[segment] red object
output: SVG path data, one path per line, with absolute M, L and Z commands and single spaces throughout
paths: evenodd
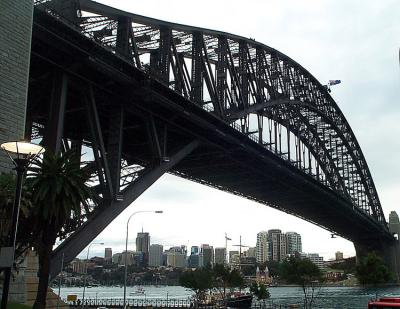
M 368 309 L 391 309 L 400 308 L 400 297 L 384 297 L 382 298 L 381 298 L 377 301 L 370 301 L 368 304 Z

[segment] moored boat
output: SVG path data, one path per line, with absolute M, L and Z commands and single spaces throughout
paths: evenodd
M 370 301 L 368 304 L 368 309 L 391 309 L 400 308 L 400 297 L 383 297 L 378 300 Z
M 236 293 L 231 294 L 226 297 L 225 302 L 227 307 L 234 308 L 250 308 L 252 304 L 253 295 L 250 293 L 240 293 L 236 292 Z

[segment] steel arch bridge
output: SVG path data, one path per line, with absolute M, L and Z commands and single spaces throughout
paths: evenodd
M 93 160 L 85 166 L 91 169 L 96 182 L 97 204 L 85 223 L 53 253 L 52 274 L 56 275 L 62 252 L 69 252 L 66 260 L 71 259 L 78 253 L 127 206 L 163 174 L 167 172 L 249 198 L 303 218 L 363 246 L 378 248 L 383 242 L 392 240 L 372 177 L 361 149 L 349 124 L 328 91 L 304 68 L 286 55 L 255 40 L 217 31 L 162 21 L 118 10 L 89 0 L 71 1 L 35 1 L 30 84 L 28 105 L 30 136 L 43 137 L 47 147 L 57 151 L 85 146 L 92 151 Z

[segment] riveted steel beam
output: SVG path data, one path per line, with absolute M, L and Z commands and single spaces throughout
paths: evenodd
M 53 251 L 51 259 L 50 275 L 53 279 L 61 270 L 62 258 L 65 264 L 71 261 L 92 241 L 124 210 L 138 198 L 145 191 L 163 175 L 170 170 L 199 146 L 200 141 L 194 140 L 179 150 L 171 156 L 168 162 L 162 162 L 158 165 L 144 170 L 139 178 L 125 188 L 121 193 L 121 200 L 105 200 L 102 205 L 98 205 L 93 213 L 83 225 L 79 228 L 60 245 Z

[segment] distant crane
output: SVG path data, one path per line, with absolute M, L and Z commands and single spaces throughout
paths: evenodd
M 246 245 L 242 245 L 242 242 L 241 237 L 240 235 L 240 240 L 239 245 L 232 245 L 238 247 L 239 247 L 239 257 L 241 257 L 242 253 L 242 247 L 244 248 L 246 248 L 250 247 Z
M 227 265 L 228 263 L 228 254 L 227 245 L 228 241 L 231 241 L 232 239 L 228 237 L 226 231 L 225 233 L 225 263 L 223 264 Z
M 241 269 L 241 265 L 242 261 L 241 262 L 242 254 L 242 246 L 243 248 L 247 248 L 250 247 L 246 245 L 242 245 L 242 239 L 240 234 L 240 240 L 239 245 L 232 245 L 238 247 L 239 247 L 239 270 Z

